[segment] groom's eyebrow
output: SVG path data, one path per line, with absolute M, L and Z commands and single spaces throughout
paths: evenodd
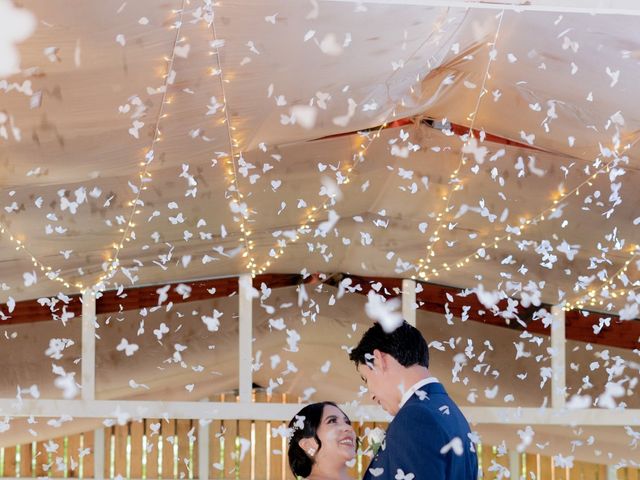
M 362 382 L 366 384 L 367 382 L 364 376 L 361 376 L 361 380 L 364 381 Z

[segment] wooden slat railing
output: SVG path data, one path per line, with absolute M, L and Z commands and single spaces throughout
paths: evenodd
M 142 421 L 105 428 L 105 465 L 104 478 L 145 479 L 198 479 L 198 422 L 193 420 L 146 419 Z M 286 439 L 271 434 L 285 423 L 245 420 L 213 420 L 209 425 L 209 479 L 258 480 L 295 480 L 288 467 Z M 0 478 L 94 478 L 94 431 L 75 435 L 0 449 Z M 521 475 L 530 480 L 606 480 L 606 466 L 583 462 L 574 462 L 574 468 L 556 468 L 551 457 L 532 454 L 520 454 Z M 509 455 L 491 445 L 480 445 L 478 449 L 480 476 L 483 480 L 492 480 L 500 477 L 500 469 L 509 469 Z M 299 403 L 299 399 L 281 395 L 267 396 L 265 392 L 256 391 L 253 396 L 255 402 Z M 354 478 L 362 478 L 370 458 L 360 453 L 349 473 Z M 617 480 L 640 480 L 640 469 L 630 468 L 618 469 Z M 373 423 L 353 425 L 364 449 L 366 445 L 365 432 L 367 428 L 386 427 Z M 235 394 L 220 395 L 219 401 L 238 401 Z

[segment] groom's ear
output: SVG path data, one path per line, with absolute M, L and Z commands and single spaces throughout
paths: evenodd
M 374 359 L 373 364 L 374 364 L 374 368 L 379 370 L 380 371 L 384 371 L 388 367 L 387 362 L 386 354 L 377 349 L 374 349 L 373 354 Z

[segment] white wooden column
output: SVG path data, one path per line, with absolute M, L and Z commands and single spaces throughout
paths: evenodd
M 199 420 L 198 425 L 198 432 L 197 436 L 198 446 L 198 480 L 209 480 L 209 464 L 210 426 L 210 421 L 206 420 Z M 204 398 L 202 402 L 208 402 L 209 398 Z
M 82 328 L 81 353 L 82 357 L 81 366 L 82 400 L 95 400 L 95 333 L 96 311 L 96 302 L 95 293 L 90 289 L 85 289 L 82 294 Z
M 416 302 L 416 281 L 409 279 L 402 279 L 402 310 L 403 318 L 411 325 L 415 327 L 416 325 L 416 310 L 415 306 Z
M 201 480 L 209 480 L 209 449 L 210 441 L 209 430 L 210 432 L 209 422 L 200 420 L 198 426 L 198 478 Z
M 511 480 L 520 480 L 520 454 L 515 450 L 509 450 L 509 466 L 510 476 Z
M 553 409 L 561 409 L 565 407 L 566 383 L 566 344 L 565 321 L 565 310 L 560 306 L 552 306 L 551 344 L 552 353 L 551 360 L 552 374 L 551 385 L 552 393 L 551 404 Z
M 95 401 L 95 344 L 96 300 L 94 291 L 89 288 L 82 292 L 82 320 L 81 343 L 81 352 L 82 358 L 81 365 L 82 401 Z M 102 480 L 104 477 L 105 463 L 105 428 L 97 428 L 94 432 L 94 445 L 93 449 L 94 461 L 94 467 L 93 478 Z M 89 476 L 92 474 L 86 471 L 85 476 Z
M 607 465 L 607 476 L 606 480 L 617 480 L 617 469 L 615 465 Z
M 105 465 L 105 428 L 99 428 L 94 431 L 94 451 L 92 452 L 94 455 L 94 467 L 93 478 L 100 480 L 104 479 Z M 84 472 L 85 477 L 89 477 L 89 472 Z
M 249 274 L 244 274 L 239 277 L 239 384 L 239 395 L 241 403 L 251 403 L 252 381 L 252 287 L 252 276 Z

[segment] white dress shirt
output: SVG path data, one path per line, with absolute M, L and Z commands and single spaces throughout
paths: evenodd
M 428 377 L 419 381 L 407 390 L 403 394 L 401 401 L 398 408 L 402 408 L 404 405 L 415 392 L 420 389 L 424 386 L 431 383 L 439 383 L 438 379 L 434 377 Z

